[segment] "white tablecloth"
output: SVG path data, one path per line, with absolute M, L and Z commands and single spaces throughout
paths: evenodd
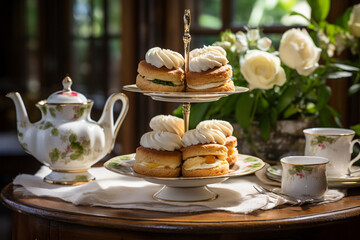
M 258 209 L 267 210 L 286 203 L 286 200 L 280 197 L 275 197 L 257 193 L 253 186 L 254 184 L 265 185 L 254 175 L 245 176 L 228 179 L 226 182 L 208 185 L 210 189 L 218 194 L 218 198 L 211 201 L 185 203 L 183 202 L 161 202 L 152 198 L 153 194 L 160 190 L 162 186 L 148 182 L 143 179 L 116 174 L 102 167 L 96 168 L 92 168 L 88 171 L 95 176 L 97 180 L 82 185 L 74 186 L 65 186 L 49 184 L 43 181 L 43 177 L 47 175 L 51 170 L 44 166 L 34 175 L 22 174 L 17 176 L 12 183 L 23 186 L 22 188 L 17 188 L 16 191 L 24 194 L 40 196 L 56 197 L 68 202 L 78 205 L 101 206 L 115 208 L 144 209 L 149 210 L 171 212 L 194 212 L 216 210 L 247 214 Z M 328 196 L 327 200 L 334 201 L 341 199 L 344 195 L 342 192 L 335 190 L 329 190 Z

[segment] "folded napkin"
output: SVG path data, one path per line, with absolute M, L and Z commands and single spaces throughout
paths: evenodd
M 43 177 L 50 173 L 50 169 L 44 166 L 34 175 L 22 174 L 17 176 L 12 183 L 23 186 L 22 188 L 18 188 L 14 191 L 27 195 L 55 197 L 74 204 L 79 205 L 99 206 L 115 208 L 141 209 L 168 212 L 195 212 L 216 210 L 220 210 L 246 214 L 259 209 L 266 210 L 286 203 L 286 200 L 280 197 L 261 194 L 257 193 L 253 186 L 262 182 L 254 175 L 244 176 L 229 179 L 225 182 L 209 185 L 208 187 L 219 195 L 217 199 L 211 201 L 197 202 L 167 202 L 154 200 L 152 196 L 163 187 L 161 185 L 150 183 L 140 178 L 125 176 L 111 172 L 102 167 L 98 168 L 92 168 L 88 171 L 95 176 L 97 180 L 82 185 L 74 186 L 66 186 L 49 184 L 43 181 Z

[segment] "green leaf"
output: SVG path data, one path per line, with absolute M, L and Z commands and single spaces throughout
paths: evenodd
M 80 142 L 71 142 L 70 146 L 73 151 L 82 153 L 83 152 L 83 148 Z
M 356 84 L 354 84 L 349 88 L 348 93 L 350 95 L 352 95 L 356 93 L 360 90 L 360 84 L 358 83 Z
M 57 128 L 53 128 L 51 131 L 51 135 L 54 136 L 58 136 L 59 132 Z
M 52 152 L 49 152 L 49 156 L 52 163 L 56 162 L 59 158 L 60 154 L 60 152 L 58 148 L 54 148 Z
M 319 111 L 319 118 L 321 126 L 325 127 L 329 127 L 332 126 L 331 121 L 332 116 L 331 111 L 327 108 L 323 108 L 323 109 Z
M 73 143 L 77 141 L 77 135 L 73 133 L 69 136 L 69 140 L 72 144 Z
M 307 21 L 308 21 L 310 25 L 311 21 L 311 20 L 304 15 L 300 13 L 293 11 L 288 15 L 293 16 L 299 16 L 303 18 Z
M 280 95 L 278 106 L 277 104 L 277 109 L 278 113 L 280 113 L 289 106 L 295 97 L 296 95 L 296 86 L 292 85 L 287 88 L 286 89 L 281 96 Z
M 270 131 L 271 129 L 270 124 L 270 120 L 266 114 L 265 114 L 261 117 L 260 122 L 260 123 L 259 127 L 262 138 L 266 141 L 269 139 L 270 135 Z
M 181 118 L 183 117 L 182 114 L 182 105 L 181 105 L 173 111 L 173 115 Z
M 53 127 L 53 124 L 50 122 L 45 122 L 45 124 L 42 129 L 44 129 L 45 130 L 51 128 L 49 127 Z
M 206 114 L 210 105 L 210 103 L 199 103 L 195 105 L 192 105 L 191 108 L 190 112 L 191 111 L 189 123 L 189 128 L 191 129 L 195 128 L 197 124 L 201 121 L 205 119 L 205 117 L 204 117 Z
M 235 116 L 236 120 L 246 133 L 248 130 L 252 120 L 251 117 L 253 107 L 255 99 L 253 94 L 247 92 L 239 95 L 239 97 L 236 103 L 235 114 Z
M 339 27 L 340 26 L 346 30 L 349 31 L 349 27 L 348 22 L 349 21 L 351 12 L 353 7 L 349 7 L 336 21 L 336 23 Z
M 296 108 L 294 104 L 292 104 L 285 110 L 283 115 L 284 119 L 288 119 L 295 114 L 298 113 L 298 109 Z
M 259 99 L 257 100 L 259 101 L 257 107 L 257 113 L 261 113 L 260 114 L 265 112 L 268 108 L 269 107 L 269 103 L 266 98 L 261 95 Z
M 328 15 L 330 8 L 331 1 L 329 0 L 307 0 L 308 3 L 311 8 L 311 18 L 318 22 L 324 21 Z
M 54 118 L 56 117 L 55 108 L 49 108 L 50 115 Z
M 330 98 L 331 94 L 331 88 L 329 86 L 321 85 L 320 85 L 318 89 L 317 97 L 318 101 L 316 105 L 316 108 L 319 110 L 323 109 L 323 108 L 328 102 Z
M 226 101 L 225 97 L 220 99 L 214 102 L 211 102 L 208 109 L 208 114 L 211 116 L 215 114 L 215 115 L 219 114 L 220 110 L 221 112 L 222 107 Z
M 351 126 L 350 128 L 355 131 L 358 136 L 360 136 L 360 124 L 356 124 L 358 125 Z
M 269 112 L 269 114 L 271 126 L 272 129 L 276 129 L 277 125 L 277 122 L 278 116 L 276 108 L 272 107 Z
M 234 94 L 227 97 L 226 96 L 227 101 L 224 104 L 222 109 L 221 110 L 221 116 L 226 116 L 230 114 L 234 111 L 234 106 L 236 106 L 236 103 L 238 99 L 239 94 Z

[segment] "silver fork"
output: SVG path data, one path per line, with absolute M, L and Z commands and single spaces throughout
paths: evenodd
M 253 186 L 259 193 L 266 194 L 272 193 L 272 194 L 285 198 L 288 202 L 289 203 L 293 205 L 301 205 L 309 203 L 318 203 L 322 201 L 323 200 L 312 199 L 308 199 L 304 200 L 298 199 L 289 195 L 282 193 L 276 192 L 258 185 L 253 185 Z

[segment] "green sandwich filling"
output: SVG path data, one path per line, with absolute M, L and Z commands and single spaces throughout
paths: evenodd
M 174 83 L 172 82 L 166 81 L 155 79 L 151 81 L 154 82 L 152 83 L 159 84 L 168 86 L 172 86 L 175 87 Z
M 147 80 L 152 82 L 154 82 L 152 83 L 159 84 L 169 86 L 175 87 L 176 86 L 173 82 L 167 81 L 156 79 L 152 80 Z M 146 79 L 145 76 L 143 76 L 141 75 L 142 78 Z

